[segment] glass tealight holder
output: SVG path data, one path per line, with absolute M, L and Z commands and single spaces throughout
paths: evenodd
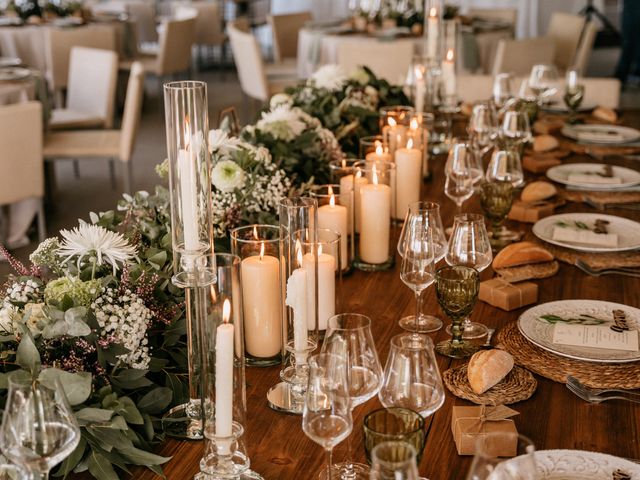
M 341 271 L 346 273 L 352 271 L 355 244 L 354 225 L 355 208 L 354 201 L 354 174 L 342 176 L 339 180 L 340 184 L 319 185 L 314 187 L 311 193 L 312 197 L 317 199 L 318 205 L 318 229 L 324 229 L 336 232 L 340 235 L 340 261 L 339 266 Z
M 380 132 L 383 138 L 383 143 L 387 145 L 389 152 L 392 156 L 397 148 L 400 148 L 406 144 L 406 137 L 411 116 L 415 111 L 414 107 L 410 106 L 389 106 L 380 108 Z
M 393 155 L 389 148 L 389 146 L 382 135 L 371 136 L 361 137 L 359 141 L 359 158 L 361 159 L 393 161 Z
M 429 154 L 430 146 L 430 137 L 433 131 L 435 118 L 433 113 L 417 112 L 411 117 L 408 138 L 412 140 L 413 148 L 416 148 L 420 150 L 422 155 L 422 176 L 425 181 L 430 178 Z
M 395 225 L 392 214 L 396 211 L 395 184 L 396 177 L 395 173 L 396 165 L 388 161 L 364 161 L 356 163 L 356 173 L 368 181 L 360 186 L 360 229 L 354 265 L 358 269 L 366 271 L 379 271 L 391 269 L 394 264 L 394 248 L 390 239 L 395 238 Z
M 237 228 L 231 231 L 231 252 L 241 258 L 240 274 L 242 290 L 244 331 L 244 351 L 247 366 L 270 366 L 280 364 L 284 354 L 284 281 L 283 275 L 287 268 L 279 226 L 265 225 L 250 225 Z

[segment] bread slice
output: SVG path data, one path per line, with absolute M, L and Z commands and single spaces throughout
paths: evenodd
M 493 270 L 504 280 L 510 283 L 515 283 L 527 280 L 547 278 L 556 274 L 559 269 L 559 265 L 557 261 L 552 261 L 530 264 L 498 269 Z
M 553 150 L 559 147 L 559 143 L 557 139 L 550 135 L 539 135 L 534 137 L 534 141 L 533 148 L 534 152 L 545 152 Z
M 610 123 L 616 123 L 618 119 L 617 113 L 613 110 L 609 108 L 600 106 L 594 109 L 592 113 L 592 117 Z
M 536 181 L 527 185 L 523 190 L 521 194 L 521 200 L 524 202 L 534 202 L 544 200 L 552 197 L 557 194 L 557 189 L 553 184 L 543 181 Z
M 504 248 L 494 257 L 493 266 L 494 270 L 522 265 L 536 263 L 553 261 L 554 257 L 550 252 L 541 246 L 532 242 L 524 241 L 511 244 Z
M 497 384 L 508 375 L 514 366 L 514 360 L 511 354 L 505 351 L 496 349 L 484 350 L 477 352 L 471 357 L 467 367 L 467 374 L 470 385 L 473 391 L 477 394 L 482 394 Z

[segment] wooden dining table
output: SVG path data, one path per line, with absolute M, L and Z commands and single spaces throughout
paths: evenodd
M 530 438 L 538 449 L 574 449 L 600 452 L 633 459 L 640 459 L 640 405 L 618 400 L 597 404 L 587 403 L 568 391 L 565 385 L 536 375 L 538 385 L 533 397 L 510 406 L 520 413 L 514 419 L 518 432 Z M 280 413 L 269 408 L 266 397 L 268 389 L 279 381 L 280 367 L 260 368 L 246 368 L 247 407 L 244 440 L 253 469 L 268 480 L 298 480 L 315 479 L 324 466 L 325 458 L 323 449 L 304 434 L 301 427 L 301 417 Z M 399 279 L 399 256 L 394 267 L 388 271 L 373 273 L 356 271 L 344 278 L 340 293 L 341 311 L 365 314 L 371 318 L 373 335 L 379 356 L 383 366 L 389 352 L 390 338 L 404 331 L 397 325 L 401 317 L 414 313 L 415 305 L 414 293 Z M 568 299 L 584 299 L 605 300 L 640 308 L 640 279 L 613 275 L 595 277 L 587 275 L 572 265 L 562 263 L 556 276 L 536 281 L 540 287 L 538 303 Z M 451 430 L 452 406 L 472 404 L 453 395 L 445 388 L 446 398 L 442 407 L 426 419 L 426 441 L 419 467 L 420 474 L 431 480 L 465 479 L 472 457 L 458 455 Z M 166 477 L 171 480 L 190 480 L 199 470 L 199 462 L 203 452 L 203 442 L 168 439 L 156 450 L 159 454 L 173 457 L 163 467 Z M 354 409 L 354 425 L 349 441 L 344 441 L 334 449 L 334 461 L 352 459 L 364 463 L 363 420 L 366 414 L 381 407 L 380 401 L 375 397 Z M 423 184 L 422 197 L 440 203 L 444 226 L 452 225 L 455 206 L 443 193 L 443 157 L 431 158 L 431 180 Z M 492 328 L 499 329 L 516 320 L 529 306 L 507 312 L 478 300 L 471 318 Z M 445 318 L 438 305 L 433 286 L 426 292 L 424 311 Z M 637 159 L 608 155 L 607 163 L 636 168 Z M 441 372 L 466 362 L 436 355 Z M 591 212 L 596 211 L 584 204 L 567 203 L 558 212 Z M 640 127 L 640 112 L 624 112 L 622 124 Z M 640 221 L 640 213 L 629 210 L 609 209 L 607 213 Z M 136 467 L 131 478 L 146 480 L 159 478 L 151 471 Z M 479 201 L 474 197 L 463 205 L 466 212 L 480 212 Z M 591 157 L 572 155 L 565 162 L 595 162 Z M 430 335 L 435 343 L 448 337 L 444 328 Z M 530 224 L 508 223 L 511 229 L 530 230 Z M 489 268 L 480 274 L 483 280 L 491 278 L 494 273 Z M 533 180 L 536 176 L 527 174 L 527 181 Z

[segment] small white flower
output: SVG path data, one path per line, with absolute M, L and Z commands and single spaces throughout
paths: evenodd
M 128 262 L 135 254 L 135 248 L 129 244 L 121 234 L 110 231 L 102 227 L 85 223 L 81 223 L 79 227 L 75 227 L 73 230 L 61 230 L 61 234 L 64 239 L 59 251 L 60 256 L 67 257 L 63 260 L 66 262 L 77 255 L 77 263 L 79 268 L 83 259 L 88 256 L 95 255 L 97 265 L 109 264 L 112 265 L 114 276 L 119 264 Z
M 272 109 L 280 105 L 283 105 L 289 107 L 293 106 L 293 100 L 291 96 L 285 93 L 278 93 L 273 96 L 270 100 L 269 105 Z
M 328 64 L 318 69 L 311 77 L 311 81 L 316 88 L 323 88 L 330 91 L 337 91 L 341 89 L 347 81 L 348 79 L 342 67 L 335 64 Z
M 357 82 L 361 85 L 365 85 L 369 83 L 370 79 L 369 75 L 364 69 L 360 68 L 358 68 L 350 75 L 350 79 L 351 79 Z
M 274 138 L 286 141 L 291 141 L 301 134 L 305 130 L 306 125 L 300 118 L 297 112 L 284 105 L 280 105 L 268 112 L 263 112 L 261 119 L 257 122 L 256 127 L 260 130 L 270 133 Z
M 234 137 L 230 137 L 224 130 L 219 129 L 215 130 L 210 130 L 208 136 L 208 144 L 210 153 L 218 152 L 224 154 L 232 150 L 236 150 L 239 148 L 240 140 Z
M 212 171 L 211 179 L 214 186 L 219 190 L 223 192 L 229 192 L 233 191 L 237 188 L 243 188 L 245 181 L 245 174 L 241 167 L 232 160 L 223 160 L 216 164 Z

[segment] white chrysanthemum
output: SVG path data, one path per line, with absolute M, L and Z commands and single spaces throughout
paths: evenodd
M 330 64 L 321 67 L 311 76 L 311 80 L 316 88 L 323 88 L 330 91 L 336 91 L 341 89 L 348 80 L 347 76 L 341 66 L 334 64 Z
M 208 136 L 209 151 L 212 153 L 217 152 L 222 154 L 227 153 L 232 150 L 236 150 L 239 148 L 240 140 L 234 137 L 230 137 L 224 130 L 218 129 L 216 130 L 210 130 Z
M 108 264 L 112 266 L 114 275 L 119 265 L 128 262 L 135 254 L 135 248 L 129 244 L 121 234 L 110 231 L 102 227 L 95 225 L 91 225 L 83 222 L 77 227 L 72 230 L 61 230 L 61 234 L 64 240 L 59 251 L 59 255 L 63 257 L 65 262 L 69 261 L 72 257 L 77 257 L 78 268 L 85 257 L 95 255 L 97 266 Z
M 283 105 L 289 107 L 293 106 L 293 100 L 291 96 L 285 93 L 278 93 L 273 96 L 270 100 L 269 104 L 272 109 L 278 106 Z
M 223 160 L 216 164 L 212 171 L 211 179 L 214 186 L 219 190 L 225 192 L 230 192 L 238 188 L 243 188 L 245 181 L 245 174 L 241 167 L 238 164 L 231 160 Z
M 270 133 L 274 138 L 286 141 L 291 141 L 301 134 L 305 130 L 306 125 L 299 117 L 297 112 L 284 105 L 281 105 L 268 112 L 263 112 L 261 118 L 256 125 L 257 129 Z

